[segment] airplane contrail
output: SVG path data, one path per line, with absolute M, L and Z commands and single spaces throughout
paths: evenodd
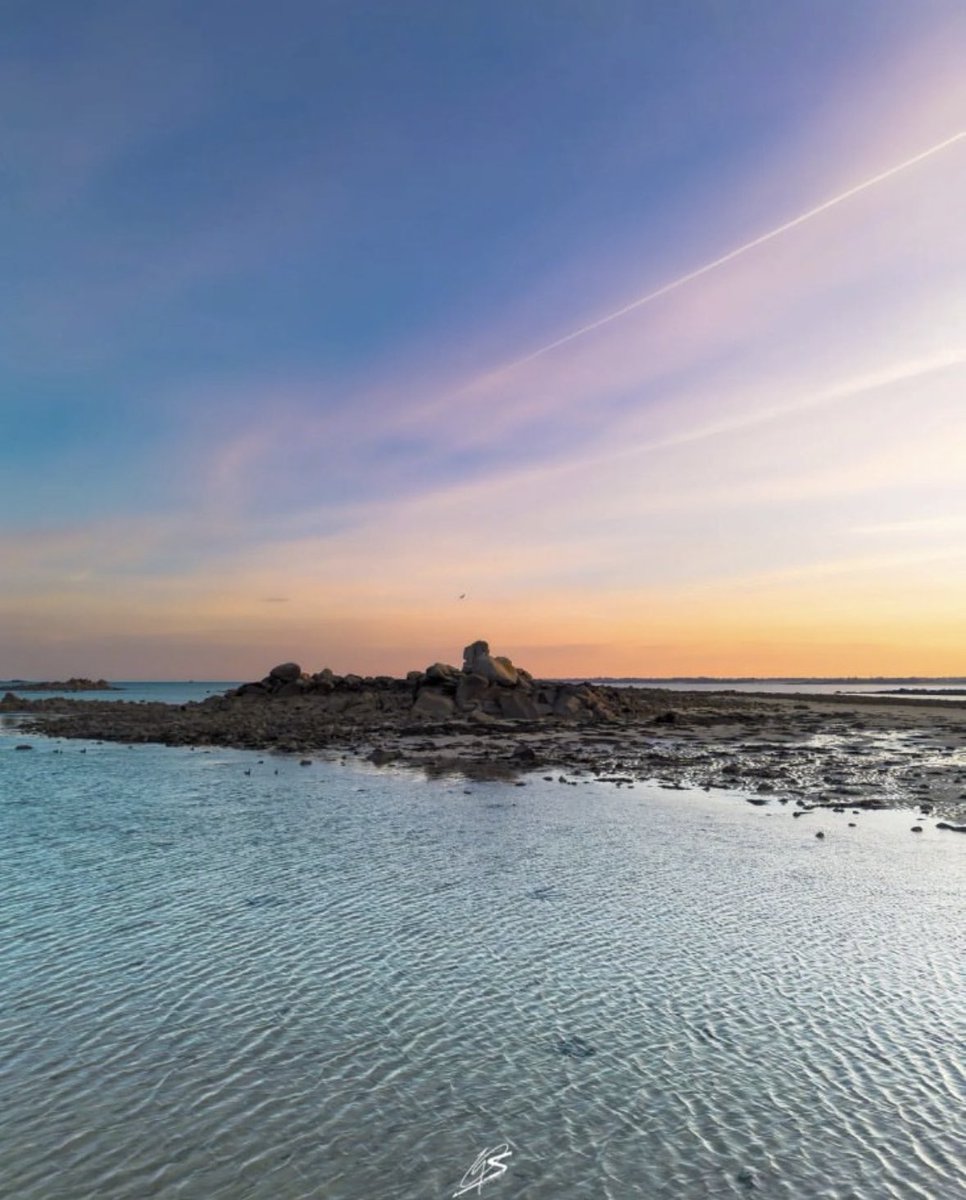
M 917 154 L 869 178 L 757 237 L 739 246 L 710 262 L 683 275 L 632 301 L 622 307 L 544 345 L 509 364 L 495 373 L 499 374 L 530 362 L 566 344 L 606 325 L 678 289 L 692 281 L 715 270 L 742 255 L 936 154 L 966 138 L 966 130 L 962 130 Z

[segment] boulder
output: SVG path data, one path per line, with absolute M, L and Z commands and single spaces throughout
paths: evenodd
M 436 662 L 427 668 L 425 672 L 425 682 L 432 684 L 448 684 L 455 687 L 461 674 L 456 667 L 440 662 Z
M 510 659 L 504 656 L 495 656 L 491 659 L 496 677 L 495 681 L 506 686 L 520 686 L 524 681 Z
M 435 720 L 445 720 L 453 717 L 455 710 L 453 698 L 438 690 L 423 688 L 417 697 L 412 710 L 413 716 L 420 716 Z
M 464 710 L 477 707 L 487 694 L 490 685 L 487 679 L 480 675 L 474 674 L 462 674 L 459 680 L 456 692 L 456 701 L 457 707 Z
M 264 682 L 249 682 L 241 685 L 235 690 L 235 695 L 240 696 L 264 696 L 268 694 L 268 690 Z
M 504 688 L 499 694 L 498 701 L 501 715 L 507 719 L 528 720 L 536 720 L 540 714 L 535 703 L 529 695 L 520 689 L 509 690 Z
M 562 688 L 557 696 L 553 708 L 553 715 L 563 719 L 574 720 L 580 717 L 583 707 L 580 700 L 575 694 L 566 692 Z
M 519 681 L 519 675 L 511 660 L 505 657 L 490 656 L 488 643 L 480 640 L 464 648 L 464 664 L 462 669 L 464 674 L 477 674 L 489 681 L 508 687 L 515 687 Z
M 273 667 L 269 673 L 268 677 L 271 681 L 279 683 L 290 683 L 296 681 L 301 677 L 302 671 L 299 664 L 292 662 L 288 662 Z
M 538 757 L 534 749 L 530 746 L 520 742 L 514 749 L 510 757 L 516 762 L 530 764 L 534 764 L 538 761 Z

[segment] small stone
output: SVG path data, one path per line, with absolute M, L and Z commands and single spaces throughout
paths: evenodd
M 536 752 L 532 746 L 522 744 L 514 746 L 514 752 L 509 756 L 519 762 L 536 762 Z

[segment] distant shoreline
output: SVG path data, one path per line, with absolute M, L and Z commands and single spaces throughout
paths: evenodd
M 580 678 L 592 683 L 607 684 L 646 684 L 658 686 L 662 684 L 693 684 L 723 686 L 756 684 L 811 685 L 948 685 L 966 684 L 966 677 L 890 677 L 886 676 L 864 677 L 778 677 L 774 676 L 764 677 L 751 676 L 735 677 L 691 676 L 655 677 L 637 676 L 594 676 Z
M 966 676 L 711 676 L 707 675 L 685 676 L 647 676 L 633 675 L 617 676 L 567 675 L 546 677 L 548 682 L 573 684 L 584 683 L 607 685 L 644 685 L 658 688 L 664 685 L 690 685 L 720 687 L 775 684 L 780 685 L 864 686 L 879 685 L 885 688 L 902 688 L 930 686 L 941 687 L 961 686 L 966 690 Z M 112 683 L 102 678 L 96 680 L 85 677 L 72 677 L 65 680 L 40 681 L 17 678 L 0 679 L 0 690 L 33 691 L 125 690 L 142 685 L 160 685 L 195 684 L 226 690 L 240 686 L 236 680 L 217 680 L 131 678 L 119 683 Z
M 41 691 L 60 692 L 103 691 L 117 691 L 124 690 L 103 679 L 94 680 L 80 677 L 73 677 L 67 680 L 45 681 L 32 681 L 20 679 L 0 680 L 0 689 L 16 692 L 37 692 Z

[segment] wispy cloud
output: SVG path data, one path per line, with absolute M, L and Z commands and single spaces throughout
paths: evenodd
M 526 364 L 630 314 L 727 265 L 736 259 L 789 232 L 870 189 L 954 146 L 966 137 L 966 130 L 961 130 L 821 203 L 728 251 L 722 255 L 654 289 L 609 313 L 540 347 L 508 366 L 506 370 Z

